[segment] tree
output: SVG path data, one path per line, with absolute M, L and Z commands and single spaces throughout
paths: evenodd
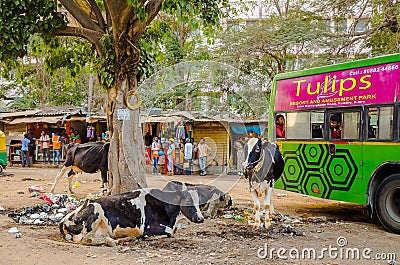
M 263 10 L 267 10 L 265 16 L 253 23 L 241 26 L 229 27 L 218 35 L 221 44 L 211 55 L 218 60 L 237 66 L 246 73 L 255 75 L 260 74 L 272 79 L 278 73 L 348 61 L 357 58 L 365 58 L 371 54 L 375 56 L 383 54 L 399 52 L 399 27 L 396 19 L 400 14 L 400 2 L 391 0 L 356 1 L 350 0 L 330 0 L 316 1 L 312 0 L 290 1 L 282 1 L 262 0 Z
M 166 1 L 156 0 L 143 1 L 139 0 L 113 0 L 107 1 L 85 0 L 60 0 L 61 6 L 57 6 L 57 1 L 51 0 L 28 1 L 12 0 L 0 0 L 0 59 L 4 64 L 5 69 L 11 69 L 15 64 L 15 58 L 23 58 L 27 53 L 27 44 L 31 35 L 41 33 L 46 41 L 55 36 L 71 36 L 83 38 L 91 44 L 96 53 L 96 68 L 100 84 L 106 87 L 108 96 L 107 113 L 108 126 L 111 133 L 111 142 L 109 156 L 111 194 L 148 186 L 144 176 L 144 159 L 143 140 L 140 129 L 138 105 L 139 101 L 136 90 L 139 76 L 139 66 L 142 58 L 138 46 L 142 36 L 159 12 L 163 11 L 177 14 L 180 20 L 207 25 L 216 24 L 222 14 L 221 9 L 227 2 L 226 0 L 180 1 L 170 0 Z M 129 113 L 129 119 L 119 119 L 118 111 Z M 70 22 L 75 21 L 75 25 L 67 22 L 67 17 Z

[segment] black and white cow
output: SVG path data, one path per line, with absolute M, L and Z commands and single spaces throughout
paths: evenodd
M 68 145 L 67 150 L 66 158 L 63 166 L 57 175 L 53 184 L 51 188 L 50 193 L 54 192 L 56 184 L 66 172 L 68 172 L 69 188 L 70 193 L 73 193 L 72 188 L 72 179 L 75 174 L 84 172 L 87 173 L 95 173 L 100 171 L 103 183 L 103 187 L 108 181 L 107 177 L 108 167 L 108 159 L 109 143 L 95 142 L 91 142 L 87 143 L 81 144 L 76 144 L 72 143 Z
M 267 141 L 263 141 L 259 138 L 254 137 L 249 139 L 245 147 L 246 159 L 244 165 L 244 175 L 249 181 L 249 186 L 250 192 L 254 201 L 255 215 L 255 224 L 256 228 L 259 228 L 261 224 L 261 208 L 260 197 L 264 196 L 264 204 L 263 204 L 265 216 L 264 227 L 268 227 L 270 224 L 270 217 L 269 219 L 270 209 L 273 213 L 272 197 L 274 182 L 279 179 L 284 169 L 284 162 L 282 154 L 281 154 L 277 145 Z
M 61 234 L 66 240 L 78 243 L 92 245 L 104 244 L 113 246 L 122 238 L 127 239 L 159 235 L 164 235 L 171 236 L 175 229 L 175 225 L 178 214 L 181 212 L 191 221 L 197 223 L 205 221 L 198 206 L 199 200 L 197 194 L 191 191 L 184 191 L 180 192 L 172 191 L 165 191 L 157 189 L 141 189 L 130 192 L 109 196 L 99 199 L 87 201 L 81 206 L 64 217 L 61 221 L 59 226 Z
M 195 184 L 185 183 L 177 181 L 172 181 L 167 183 L 163 190 L 175 191 L 179 192 L 180 191 L 187 191 L 192 190 L 198 193 L 200 210 L 205 218 L 214 217 L 217 213 L 219 209 L 223 209 L 228 207 L 232 205 L 232 200 L 230 195 L 217 188 L 214 186 L 202 184 Z

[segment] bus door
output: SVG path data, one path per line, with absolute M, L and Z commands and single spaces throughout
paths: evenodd
M 331 110 L 327 112 L 326 120 L 328 127 L 328 135 L 326 136 L 329 141 L 328 148 L 329 155 L 324 168 L 326 178 L 329 183 L 329 194 L 327 197 L 331 199 L 355 202 L 365 200 L 365 190 L 362 193 L 357 182 L 361 180 L 363 171 L 363 154 L 362 133 L 362 108 L 352 108 L 347 110 L 341 109 Z
M 366 124 L 364 132 L 365 138 L 363 149 L 363 154 L 364 168 L 363 174 L 364 178 L 370 178 L 378 167 L 389 161 L 399 161 L 399 143 L 394 140 L 394 116 L 395 112 L 393 103 L 392 105 L 368 106 L 366 109 L 366 114 L 365 118 Z

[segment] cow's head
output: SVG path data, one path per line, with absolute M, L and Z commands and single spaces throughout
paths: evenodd
M 244 174 L 246 178 L 252 175 L 252 171 L 253 169 L 257 164 L 260 160 L 262 151 L 262 142 L 260 138 L 255 137 L 249 139 L 245 146 L 245 150 L 246 158 L 244 164 L 243 162 L 244 170 Z
M 198 193 L 194 190 L 180 190 L 182 191 L 177 191 L 181 199 L 180 200 L 180 209 L 184 216 L 185 216 L 191 221 L 196 223 L 200 223 L 204 222 L 204 217 L 201 212 L 199 207 L 200 201 Z
M 221 201 L 224 208 L 226 208 L 232 206 L 232 199 L 230 195 L 225 193 L 225 194 L 220 197 L 220 201 Z
M 218 197 L 219 198 L 215 199 L 215 205 L 217 208 L 218 209 L 224 209 L 229 207 L 232 206 L 232 200 L 230 195 L 219 190 L 216 194 Z M 213 200 L 213 198 L 210 199 Z
M 99 213 L 96 213 L 95 209 L 95 205 L 87 200 L 84 204 L 68 214 L 62 219 L 59 225 L 60 232 L 64 239 L 75 242 L 84 242 L 90 240 L 86 238 L 87 234 L 92 231 L 95 224 L 99 219 Z

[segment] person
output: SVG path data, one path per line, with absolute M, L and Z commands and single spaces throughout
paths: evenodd
M 244 170 L 243 164 L 245 161 L 245 154 L 244 147 L 245 145 L 241 138 L 238 140 L 234 142 L 234 147 L 237 151 L 236 155 L 237 163 L 237 170 L 241 172 Z
M 175 149 L 174 138 L 169 138 L 170 144 L 167 151 L 168 165 L 168 175 L 173 175 L 173 167 L 175 159 Z
M 28 137 L 26 137 L 30 140 L 29 147 L 29 154 L 32 158 L 34 160 L 35 145 L 36 139 L 35 135 L 33 134 L 32 129 L 28 129 L 28 133 L 27 131 Z M 33 160 L 32 163 L 34 162 Z
M 184 148 L 184 157 L 185 161 L 188 161 L 185 163 L 188 163 L 186 169 L 186 175 L 191 175 L 192 167 L 193 150 L 193 146 L 189 138 L 187 138 L 186 141 Z
M 68 136 L 68 142 L 70 143 L 74 143 L 75 136 L 74 132 L 74 128 L 70 128 L 69 133 L 67 136 Z
M 153 160 L 153 174 L 155 175 L 160 174 L 158 171 L 158 167 L 159 153 L 160 149 L 161 151 L 161 146 L 159 142 L 158 141 L 158 137 L 156 136 L 153 141 L 151 145 L 151 148 Z
M 369 119 L 368 122 L 368 138 L 376 138 L 376 130 L 371 124 L 371 116 L 369 116 L 368 119 Z
M 78 130 L 75 130 L 74 132 L 74 136 L 72 138 L 74 143 L 80 144 L 82 141 L 81 142 L 81 137 Z
M 43 154 L 43 160 L 46 165 L 46 159 L 48 162 L 49 165 L 50 163 L 50 155 L 49 151 L 50 143 L 50 138 L 46 131 L 43 130 L 41 133 L 40 140 L 41 147 Z
M 276 137 L 279 138 L 285 138 L 285 120 L 283 115 L 282 114 L 278 114 L 276 117 Z
M 55 165 L 57 161 L 57 165 L 59 165 L 60 161 L 60 157 L 62 144 L 64 140 L 64 138 L 60 136 L 59 135 L 57 132 L 55 132 L 52 138 L 53 148 L 53 165 Z
M 27 164 L 29 168 L 30 166 L 29 149 L 30 139 L 28 138 L 29 136 L 28 134 L 24 134 L 24 138 L 21 140 L 22 144 L 21 151 L 21 157 L 22 167 L 25 167 L 25 158 Z
M 322 129 L 320 125 L 314 125 L 312 129 L 312 138 L 323 138 L 323 134 Z
M 330 118 L 331 137 L 331 139 L 340 139 L 342 138 L 341 133 L 341 115 L 338 113 L 334 113 Z
M 150 146 L 152 142 L 151 139 L 152 141 L 152 136 L 149 131 L 147 131 L 144 137 L 145 142 L 145 146 Z
M 198 148 L 198 152 L 200 171 L 200 176 L 205 176 L 206 174 L 206 164 L 208 155 L 211 150 L 211 149 L 206 143 L 204 138 L 201 138 L 197 148 Z

